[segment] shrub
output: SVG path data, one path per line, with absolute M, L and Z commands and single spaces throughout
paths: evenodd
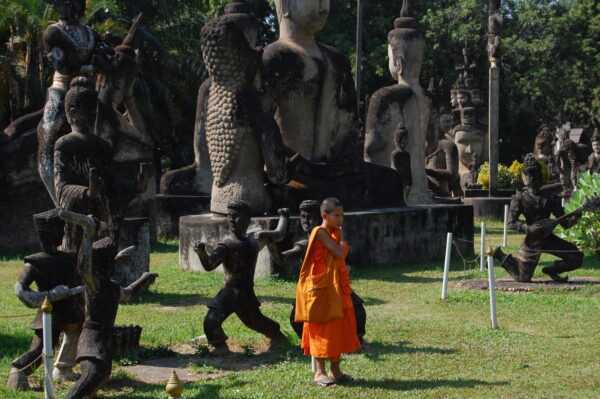
M 520 187 L 521 183 L 521 172 L 523 168 L 523 164 L 515 160 L 510 167 L 499 163 L 498 172 L 498 178 L 497 187 L 498 189 L 507 190 L 516 189 Z M 480 168 L 478 175 L 478 184 L 482 185 L 484 189 L 489 189 L 489 163 L 485 162 Z
M 600 212 L 585 212 L 581 218 L 578 224 L 566 230 L 559 226 L 558 231 L 559 235 L 567 240 L 576 244 L 580 249 L 590 251 L 600 252 Z M 589 198 L 600 196 L 600 175 L 586 172 L 579 176 L 577 188 L 564 208 L 567 213 L 575 211 L 585 203 Z

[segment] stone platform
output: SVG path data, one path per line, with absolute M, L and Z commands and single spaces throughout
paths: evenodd
M 525 283 L 517 282 L 509 278 L 498 279 L 496 283 L 497 290 L 509 292 L 530 292 L 550 290 L 571 291 L 590 286 L 596 286 L 600 285 L 600 279 L 585 277 L 573 277 L 567 282 L 561 283 L 548 279 L 535 279 L 530 283 Z M 457 287 L 475 290 L 488 290 L 488 281 L 483 279 L 475 279 L 473 280 L 466 280 L 456 284 Z
M 473 207 L 462 205 L 433 205 L 417 207 L 378 209 L 345 213 L 344 233 L 352 248 L 349 258 L 349 263 L 356 267 L 385 266 L 396 266 L 409 263 L 424 262 L 442 259 L 444 255 L 447 232 L 454 232 L 454 237 L 464 241 L 457 241 L 463 254 L 472 254 L 474 237 L 473 214 Z M 207 242 L 209 250 L 227 234 L 226 218 L 207 214 L 180 217 L 180 264 L 183 270 L 199 272 L 204 271 L 193 249 L 193 242 L 198 241 Z M 281 251 L 291 248 L 294 242 L 306 237 L 300 228 L 298 218 L 292 216 L 287 237 L 281 244 L 262 250 L 257 264 L 256 277 L 278 274 L 284 266 L 277 253 Z M 277 225 L 278 217 L 253 218 L 249 231 L 266 228 L 273 229 Z
M 511 197 L 467 197 L 463 200 L 465 205 L 471 205 L 473 208 L 474 218 L 502 221 L 504 220 L 504 209 L 505 205 L 509 205 L 511 201 Z

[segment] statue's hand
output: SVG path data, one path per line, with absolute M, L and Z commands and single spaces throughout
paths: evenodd
M 287 208 L 281 208 L 280 210 L 279 208 L 277 212 L 279 216 L 287 218 L 290 216 L 290 210 Z
M 194 242 L 193 247 L 196 253 L 197 252 L 206 252 L 206 243 L 198 241 L 196 242 Z
M 62 285 L 54 287 L 52 290 L 50 290 L 48 298 L 51 302 L 56 302 L 65 299 L 70 296 L 70 289 L 66 286 Z

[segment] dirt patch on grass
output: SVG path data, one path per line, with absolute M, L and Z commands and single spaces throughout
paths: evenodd
M 549 279 L 535 279 L 530 283 L 525 283 L 517 282 L 509 278 L 504 278 L 496 281 L 496 287 L 498 291 L 513 292 L 531 292 L 549 290 L 572 291 L 591 286 L 600 286 L 600 279 L 588 277 L 575 277 L 564 283 L 556 282 Z M 483 279 L 474 279 L 458 282 L 455 286 L 459 288 L 478 290 L 488 290 L 488 281 Z

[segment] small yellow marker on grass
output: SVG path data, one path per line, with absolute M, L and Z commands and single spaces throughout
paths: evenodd
M 177 374 L 174 369 L 171 376 L 168 381 L 165 389 L 170 398 L 180 398 L 182 394 L 183 390 L 183 385 Z

